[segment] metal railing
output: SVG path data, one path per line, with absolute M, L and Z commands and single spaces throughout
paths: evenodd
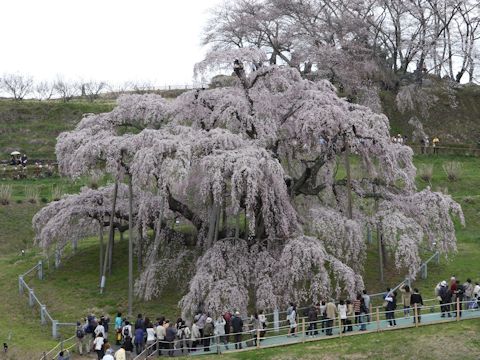
M 46 325 L 49 321 L 51 324 L 51 333 L 53 338 L 57 339 L 59 335 L 59 326 L 76 326 L 76 323 L 62 323 L 54 319 L 47 309 L 47 306 L 39 300 L 35 293 L 34 288 L 28 285 L 25 279 L 29 275 L 36 271 L 38 279 L 43 280 L 44 276 L 44 269 L 43 262 L 41 259 L 36 265 L 24 273 L 19 275 L 18 279 L 19 291 L 20 295 L 27 294 L 28 298 L 29 306 L 33 308 L 36 306 L 39 308 L 41 325 Z
M 477 299 L 461 301 L 460 299 L 449 303 L 441 303 L 436 299 L 429 299 L 424 301 L 423 305 L 415 304 L 411 307 L 402 309 L 385 310 L 380 306 L 371 309 L 369 313 L 358 316 L 352 315 L 343 320 L 337 316 L 332 319 L 322 319 L 310 322 L 304 317 L 298 317 L 296 326 L 293 331 L 290 325 L 279 327 L 279 333 L 270 336 L 266 334 L 272 329 L 248 329 L 244 331 L 227 335 L 230 339 L 234 338 L 234 342 L 227 342 L 225 336 L 218 335 L 202 339 L 200 346 L 194 346 L 191 340 L 177 339 L 171 342 L 159 341 L 151 345 L 136 356 L 133 360 L 142 360 L 157 357 L 160 350 L 164 356 L 170 351 L 174 355 L 220 354 L 248 350 L 275 347 L 284 345 L 314 341 L 320 341 L 324 339 L 347 336 L 405 328 L 410 328 L 476 318 L 480 318 L 480 312 Z

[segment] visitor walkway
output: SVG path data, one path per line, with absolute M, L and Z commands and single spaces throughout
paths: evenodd
M 186 355 L 195 356 L 206 354 L 217 354 L 237 352 L 309 342 L 345 336 L 361 335 L 361 334 L 407 328 L 412 328 L 427 325 L 434 325 L 441 326 L 442 323 L 476 318 L 480 318 L 480 309 L 466 309 L 472 304 L 459 302 L 450 304 L 451 312 L 442 314 L 439 303 L 436 299 L 426 300 L 424 306 L 420 309 L 410 308 L 410 315 L 404 315 L 404 309 L 394 310 L 396 326 L 390 326 L 386 316 L 386 312 L 377 307 L 370 315 L 370 320 L 366 325 L 366 331 L 359 331 L 359 325 L 352 324 L 353 331 L 342 332 L 342 326 L 337 318 L 330 337 L 326 335 L 326 328 L 322 333 L 321 322 L 317 322 L 317 334 L 309 332 L 309 324 L 305 318 L 299 318 L 296 336 L 288 336 L 289 326 L 283 326 L 275 330 L 267 328 L 266 336 L 260 338 L 260 331 L 246 331 L 242 333 L 242 350 L 235 349 L 235 344 L 231 342 L 227 345 L 219 344 L 217 336 L 210 339 L 212 343 L 207 352 L 202 346 L 198 346 L 194 349 L 180 349 L 177 341 L 174 356 Z M 155 345 L 150 349 L 146 350 L 133 359 L 140 360 L 154 358 L 158 353 Z M 420 318 L 419 324 L 414 322 L 415 312 L 419 312 Z M 233 341 L 233 334 L 230 334 L 230 341 Z M 162 350 L 162 354 L 167 354 L 167 350 Z

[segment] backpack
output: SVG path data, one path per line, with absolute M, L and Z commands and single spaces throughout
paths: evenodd
M 124 337 L 126 337 L 130 335 L 129 332 L 128 326 L 127 328 L 126 325 L 123 329 L 122 333 Z
M 79 328 L 78 328 L 76 332 L 76 337 L 80 339 L 84 337 L 85 333 L 83 329 Z
M 189 328 L 187 327 L 186 326 L 183 330 L 184 335 L 185 339 L 190 339 L 191 335 L 191 332 Z
M 183 328 L 179 328 L 177 332 L 177 336 L 179 340 L 180 338 L 180 340 L 184 338 L 184 330 Z

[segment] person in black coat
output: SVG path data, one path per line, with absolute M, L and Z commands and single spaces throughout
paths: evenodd
M 243 321 L 240 317 L 240 315 L 238 311 L 235 314 L 235 315 L 231 321 L 232 327 L 232 328 L 234 335 L 235 349 L 240 348 L 238 349 L 242 349 L 242 334 L 241 334 L 243 330 Z
M 421 321 L 421 308 L 423 305 L 423 300 L 421 295 L 420 294 L 418 289 L 416 288 L 415 288 L 413 293 L 411 296 L 411 306 L 414 307 L 416 303 L 417 311 L 416 313 L 417 319 L 414 315 L 414 323 L 416 323 L 418 321 L 419 324 Z
M 317 324 L 318 318 L 317 309 L 312 305 L 309 310 L 308 313 L 308 319 L 309 325 L 307 333 L 307 335 L 313 336 L 318 334 L 317 328 Z

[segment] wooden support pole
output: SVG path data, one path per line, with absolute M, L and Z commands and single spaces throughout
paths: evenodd
M 257 332 L 256 337 L 257 339 L 256 343 L 256 347 L 257 349 L 260 348 L 260 330 L 261 329 L 257 328 Z
M 342 332 L 343 332 L 341 319 L 339 315 L 338 319 L 339 335 L 341 338 L 342 336 Z
M 303 316 L 302 321 L 302 342 L 305 342 L 305 334 L 306 336 L 305 327 L 305 319 Z
M 380 331 L 380 322 L 379 307 L 376 307 L 376 319 L 377 327 L 377 331 Z

